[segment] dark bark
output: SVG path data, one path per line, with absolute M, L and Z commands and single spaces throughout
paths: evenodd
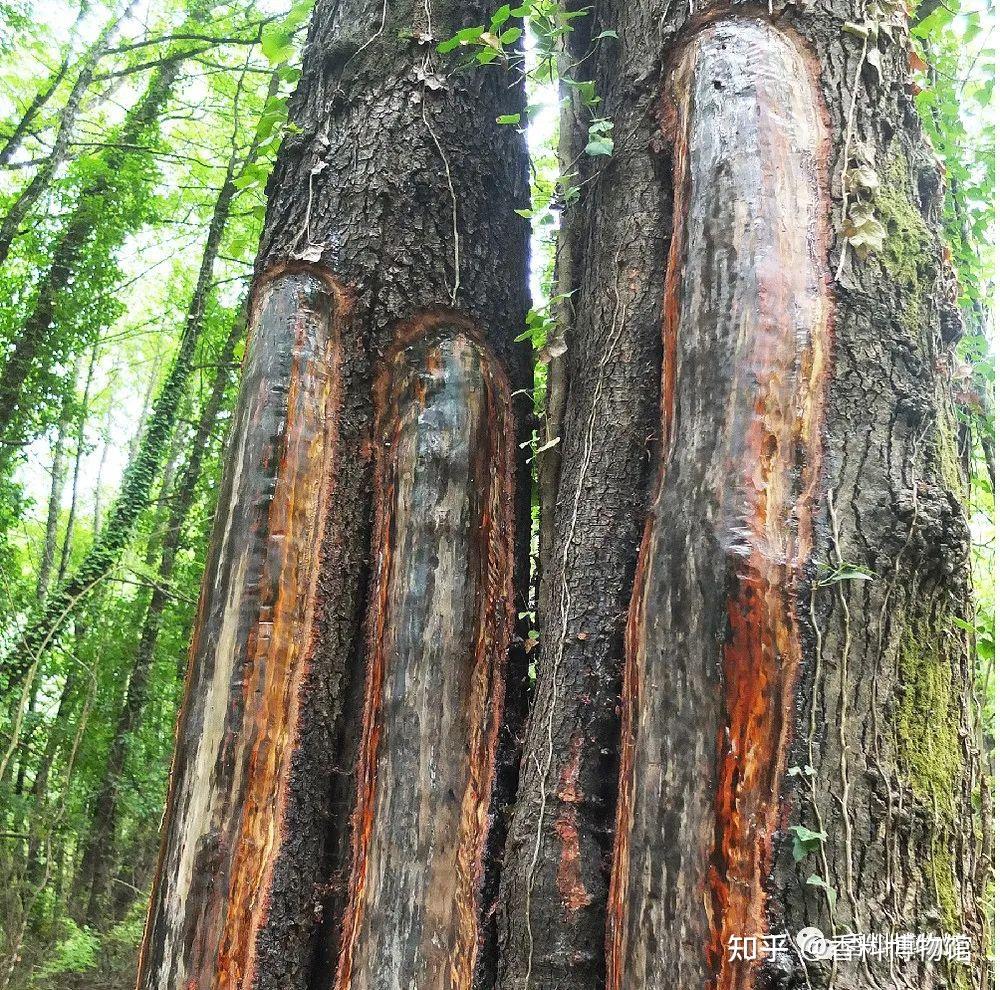
M 340 918 L 352 891 L 348 874 L 372 851 L 392 845 L 398 823 L 378 814 L 370 833 L 350 832 L 357 789 L 349 771 L 358 756 L 374 758 L 376 795 L 386 750 L 372 751 L 371 723 L 360 718 L 365 693 L 377 700 L 380 686 L 364 677 L 378 650 L 364 635 L 366 602 L 369 630 L 390 620 L 368 578 L 372 554 L 406 574 L 420 548 L 374 538 L 375 379 L 402 326 L 468 326 L 484 348 L 465 352 L 496 368 L 497 395 L 525 387 L 527 354 L 515 343 L 526 314 L 527 225 L 512 212 L 526 204 L 526 160 L 520 135 L 495 123 L 496 116 L 520 110 L 524 95 L 495 69 L 446 77 L 423 33 L 439 39 L 490 16 L 490 5 L 464 2 L 428 14 L 422 2 L 324 1 L 316 6 L 291 117 L 302 131 L 287 138 L 272 178 L 246 366 L 200 610 L 178 736 L 162 854 L 143 950 L 140 987 L 333 987 L 342 939 L 366 968 L 374 945 L 366 934 L 363 904 L 349 916 L 360 924 L 342 934 Z M 446 926 L 470 972 L 468 932 L 485 924 L 490 906 L 470 896 L 463 872 L 443 868 L 435 900 L 463 917 L 458 929 Z M 462 377 L 447 386 L 439 453 L 400 481 L 400 498 L 430 486 L 440 456 L 460 471 L 481 470 L 491 459 L 478 447 L 461 467 L 445 426 L 461 407 Z M 527 503 L 521 497 L 512 508 L 517 550 L 514 583 L 518 609 L 524 599 Z M 438 951 L 424 938 L 436 929 L 427 913 L 408 951 L 417 971 L 431 971 Z M 414 865 L 394 856 L 376 874 L 387 897 Z M 405 942 L 408 918 L 399 913 L 379 919 L 382 944 Z M 480 814 L 491 800 L 493 774 L 479 761 L 481 794 L 464 802 Z M 390 720 L 384 725 L 398 761 L 420 759 Z M 424 776 L 414 783 L 408 816 L 436 787 Z M 475 761 L 461 753 L 441 772 L 460 781 Z M 421 723 L 434 736 L 434 698 L 419 706 Z M 461 845 L 470 851 L 485 837 L 486 823 L 478 822 Z M 525 402 L 518 399 L 512 437 L 523 441 Z M 438 744 L 452 754 L 459 722 Z M 361 986 L 345 960 L 339 980 Z M 511 663 L 510 681 L 520 685 L 524 664 Z M 457 534 L 447 551 L 463 559 Z
M 608 1 L 595 5 L 594 30 L 616 29 L 621 48 L 593 70 L 618 142 L 611 162 L 584 193 L 586 250 L 576 297 L 553 556 L 543 574 L 538 681 L 503 882 L 501 976 L 504 987 L 691 986 L 806 986 L 794 956 L 771 966 L 727 966 L 725 939 L 814 925 L 830 932 L 964 931 L 974 940 L 972 972 L 941 964 L 839 964 L 832 976 L 818 964 L 811 985 L 958 986 L 985 978 L 982 905 L 989 834 L 988 805 L 972 702 L 970 645 L 947 617 L 969 615 L 968 548 L 948 381 L 958 321 L 940 239 L 940 179 L 920 135 L 907 78 L 905 47 L 879 33 L 880 69 L 868 46 L 842 29 L 858 12 L 840 2 L 812 8 L 776 7 L 773 18 L 748 5 L 729 14 L 726 29 L 709 26 L 724 15 L 677 5 Z M 809 333 L 792 357 L 764 320 L 747 324 L 778 356 L 774 416 L 754 375 L 765 366 L 738 358 L 742 344 L 726 321 L 792 300 L 781 334 L 793 332 L 825 279 L 834 302 L 827 376 L 810 380 Z M 650 519 L 630 646 L 616 883 L 609 936 L 614 968 L 606 974 L 602 951 L 609 869 L 618 683 L 646 489 L 653 477 L 650 452 L 665 479 Z M 684 55 L 720 29 L 770 37 L 760 55 L 705 77 L 702 97 L 678 100 L 668 81 Z M 866 260 L 837 238 L 826 248 L 822 229 L 838 230 L 849 201 L 870 197 L 887 239 Z M 788 152 L 780 119 L 810 98 L 830 146 Z M 800 206 L 788 206 L 788 184 L 810 159 L 831 163 Z M 734 317 L 725 306 L 700 327 L 687 316 L 742 285 L 758 286 Z M 810 242 L 786 262 L 765 239 L 800 229 L 811 201 Z M 717 524 L 749 515 L 748 557 L 716 532 Z M 795 824 L 827 833 L 798 864 L 791 854 Z M 792 48 L 802 55 L 769 89 L 762 74 Z M 861 193 L 852 178 L 867 151 L 879 188 Z M 757 125 L 730 130 L 744 99 Z M 871 580 L 845 579 L 843 564 L 862 566 Z M 760 182 L 739 180 L 757 156 Z M 887 14 L 898 40 L 905 12 Z M 774 560 L 753 557 L 776 538 Z M 826 408 L 818 452 L 814 416 Z M 669 438 L 656 427 L 657 415 L 675 427 Z M 746 72 L 731 100 L 718 100 Z M 787 398 L 803 386 L 808 404 Z
M 615 151 L 610 160 L 581 159 L 577 165 L 583 200 L 574 210 L 573 254 L 564 259 L 574 271 L 571 304 L 574 317 L 562 372 L 566 402 L 561 427 L 559 483 L 550 531 L 541 533 L 540 648 L 535 652 L 537 680 L 505 862 L 499 911 L 501 939 L 500 986 L 506 990 L 522 990 L 526 987 L 595 988 L 603 983 L 604 917 L 614 818 L 622 639 L 650 473 L 650 441 L 654 437 L 665 258 L 670 221 L 663 157 L 650 148 L 649 96 L 644 98 L 643 74 L 656 68 L 659 4 L 596 5 L 590 24 L 590 38 L 606 29 L 617 29 L 619 41 L 602 45 L 581 71 L 582 78 L 594 79 L 603 101 L 599 113 L 614 120 Z

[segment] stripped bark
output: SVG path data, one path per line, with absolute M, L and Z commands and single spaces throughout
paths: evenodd
M 378 830 L 351 835 L 358 790 L 350 770 L 359 759 L 365 691 L 379 693 L 367 676 L 365 607 L 379 608 L 368 581 L 372 554 L 400 575 L 419 563 L 393 541 L 391 559 L 373 534 L 375 512 L 376 376 L 389 353 L 421 354 L 392 350 L 398 332 L 420 313 L 472 335 L 452 353 L 516 394 L 528 382 L 526 352 L 516 342 L 527 310 L 527 224 L 513 212 L 527 203 L 527 165 L 522 136 L 494 121 L 523 107 L 523 93 L 495 68 L 443 81 L 444 64 L 421 36 L 446 37 L 489 14 L 488 3 L 464 2 L 429 11 L 421 0 L 385 5 L 379 0 L 322 1 L 316 5 L 304 54 L 302 82 L 289 110 L 297 129 L 287 137 L 271 181 L 247 365 L 210 561 L 179 734 L 160 865 L 145 940 L 140 986 L 291 988 L 365 982 L 372 960 L 362 890 L 347 888 L 352 862 L 374 864 L 399 834 L 397 822 L 377 816 Z M 486 705 L 468 699 L 442 725 L 438 698 L 427 698 L 420 716 L 429 738 L 441 723 L 440 752 L 452 755 L 465 727 L 484 726 L 477 762 L 462 754 L 441 770 L 442 780 L 460 788 L 464 770 L 476 780 L 466 802 L 464 874 L 444 872 L 431 900 L 451 912 L 464 969 L 489 967 L 490 869 L 477 889 L 476 850 L 502 830 L 490 768 L 491 732 L 506 740 L 510 727 L 493 728 L 500 686 Z M 308 462 L 276 453 L 295 446 L 319 416 L 297 406 L 285 417 L 283 384 L 290 373 L 305 391 L 330 381 L 329 419 Z M 517 464 L 519 495 L 511 507 L 515 607 L 523 608 L 528 526 L 524 464 Z M 267 547 L 272 524 L 297 486 L 304 491 L 293 502 L 314 539 L 289 534 L 287 566 Z M 383 727 L 395 750 L 377 748 L 369 731 L 366 753 L 376 769 L 420 760 L 415 746 L 391 719 Z M 305 328 L 337 340 L 336 359 L 284 370 Z M 496 643 L 478 668 L 474 650 L 452 672 L 451 690 L 501 672 Z M 375 871 L 368 893 L 390 895 L 414 865 L 393 854 Z M 449 373 L 448 402 L 469 391 L 473 408 L 498 391 Z M 435 916 L 426 913 L 414 953 L 433 968 Z M 382 919 L 377 938 L 401 945 L 408 920 L 399 913 Z M 279 426 L 262 435 L 249 430 L 251 408 L 275 408 Z M 524 441 L 525 396 L 519 396 L 503 443 Z M 267 649 L 279 651 L 264 694 L 243 692 L 262 671 Z M 441 788 L 421 776 L 406 816 Z M 525 677 L 516 650 L 507 666 L 509 687 Z M 237 486 L 260 486 L 230 509 L 228 498 Z M 478 447 L 470 455 L 480 474 L 491 457 Z M 215 632 L 231 588 L 225 639 Z M 354 894 L 351 929 L 340 931 L 348 899 Z M 267 609 L 277 600 L 296 605 L 294 615 Z M 253 631 L 272 620 L 276 624 L 267 643 Z M 436 455 L 426 464 L 426 485 L 441 468 Z M 384 769 L 373 778 L 373 796 L 384 795 Z M 415 478 L 403 477 L 398 492 L 408 501 Z M 352 965 L 340 963 L 340 945 L 351 945 Z M 389 450 L 379 457 L 383 473 L 393 471 Z M 470 931 L 484 948 L 470 958 Z M 444 464 L 457 456 L 441 437 Z M 211 872 L 214 884 L 190 885 Z M 392 508 L 378 495 L 383 519 Z M 222 546 L 224 533 L 241 535 Z
M 675 158 L 673 235 L 666 273 L 660 479 L 644 538 L 627 633 L 619 803 L 609 918 L 608 988 L 665 985 L 750 987 L 756 962 L 730 960 L 729 937 L 766 931 L 765 885 L 773 860 L 769 838 L 781 825 L 781 792 L 795 715 L 794 697 L 804 638 L 794 612 L 808 587 L 813 518 L 820 474 L 820 438 L 832 303 L 826 259 L 829 249 L 824 133 L 814 81 L 794 42 L 762 21 L 736 20 L 705 27 L 684 50 L 666 93 Z
M 347 911 L 336 988 L 394 988 L 408 983 L 430 988 L 471 987 L 479 950 L 482 883 L 513 610 L 513 425 L 506 377 L 468 329 L 451 325 L 447 316 L 408 327 L 378 388 L 379 403 L 375 574 L 368 620 L 368 667 Z
M 968 534 L 961 503 L 949 380 L 958 328 L 951 275 L 940 242 L 941 185 L 913 106 L 904 46 L 905 10 L 888 10 L 877 43 L 843 31 L 858 11 L 839 1 L 816 8 L 699 5 L 602 0 L 594 5 L 594 31 L 615 30 L 620 44 L 590 69 L 617 137 L 612 160 L 583 194 L 585 249 L 567 366 L 569 382 L 553 552 L 542 579 L 539 676 L 503 878 L 501 975 L 503 987 L 700 986 L 805 985 L 794 954 L 756 968 L 727 966 L 727 936 L 793 932 L 808 924 L 830 931 L 965 931 L 976 946 L 971 974 L 946 965 L 816 963 L 810 974 L 813 986 L 959 986 L 984 979 L 982 890 L 990 825 L 957 809 L 989 806 L 972 698 L 970 648 L 946 616 L 968 616 Z M 666 479 L 650 520 L 630 632 L 622 808 L 609 934 L 610 974 L 600 949 L 608 886 L 616 746 L 615 706 L 647 484 L 660 474 Z M 841 239 L 824 241 L 859 195 L 855 169 L 869 158 L 879 181 L 870 198 L 887 240 L 866 259 Z M 802 335 L 797 356 L 764 324 L 723 335 L 728 309 L 710 334 L 684 317 L 737 290 L 746 293 L 735 315 L 783 311 Z M 677 106 L 670 80 L 685 56 L 716 32 L 735 32 L 698 88 L 697 100 Z M 838 271 L 825 386 L 806 343 L 805 319 L 817 347 L 816 287 Z M 822 122 L 814 142 L 781 137 L 793 107 Z M 787 263 L 767 241 L 794 233 L 811 238 Z M 765 418 L 752 408 L 767 353 L 773 372 Z M 751 519 L 739 543 L 727 545 L 713 527 L 741 515 Z M 795 859 L 793 825 L 825 835 Z M 752 337 L 762 349 L 742 365 L 737 351 Z M 756 35 L 753 57 L 727 63 Z M 810 164 L 826 158 L 830 172 L 810 179 Z M 789 189 L 807 179 L 812 191 L 789 199 Z M 660 435 L 656 417 L 675 424 L 672 436 Z M 848 564 L 862 567 L 870 580 L 852 580 Z M 759 188 L 745 178 L 756 157 Z M 788 202 L 813 204 L 806 217 Z

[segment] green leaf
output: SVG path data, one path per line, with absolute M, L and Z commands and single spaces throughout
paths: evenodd
M 510 4 L 505 4 L 498 9 L 491 17 L 491 25 L 494 30 L 509 20 L 512 15 Z
M 499 39 L 501 44 L 506 45 L 512 44 L 520 38 L 522 34 L 521 28 L 509 28 L 502 33 Z
M 811 853 L 817 851 L 825 841 L 827 836 L 825 832 L 817 832 L 801 825 L 795 825 L 790 828 L 793 836 L 793 842 L 792 851 L 795 862 L 801 862 Z
M 521 117 L 520 112 L 515 114 L 511 114 L 501 115 L 496 118 L 496 123 L 503 125 L 516 125 L 520 123 Z
M 604 30 L 598 34 L 594 40 L 597 41 L 602 40 L 607 38 L 618 39 L 619 35 L 615 30 Z
M 817 583 L 816 587 L 826 587 L 841 581 L 857 580 L 864 581 L 873 580 L 873 575 L 861 566 L 844 562 L 834 569 L 828 569 Z
M 468 44 L 479 40 L 483 34 L 487 33 L 484 26 L 480 26 L 461 29 L 453 36 L 457 39 L 459 44 Z
M 807 878 L 806 882 L 808 885 L 822 889 L 825 893 L 830 903 L 831 907 L 836 905 L 837 898 L 837 894 L 823 878 L 814 873 Z
M 517 215 L 530 220 L 533 215 L 533 211 L 529 209 L 515 209 L 514 211 Z
M 276 65 L 288 61 L 294 54 L 294 46 L 291 34 L 284 31 L 282 27 L 269 25 L 262 31 L 261 40 L 261 50 L 270 63 Z
M 587 155 L 592 157 L 605 156 L 609 156 L 613 153 L 614 143 L 613 139 L 609 137 L 596 137 L 589 141 L 584 150 Z

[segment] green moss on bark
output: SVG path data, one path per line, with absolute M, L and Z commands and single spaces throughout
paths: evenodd
M 955 703 L 951 666 L 941 654 L 943 638 L 951 632 L 932 630 L 927 622 L 912 624 L 903 634 L 900 645 L 899 666 L 901 692 L 897 715 L 897 731 L 901 769 L 914 795 L 921 801 L 945 814 L 953 814 L 956 789 L 963 767 L 959 739 L 960 719 Z

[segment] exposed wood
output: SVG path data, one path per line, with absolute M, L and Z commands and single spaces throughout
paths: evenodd
M 301 871 L 299 886 L 280 895 L 295 901 L 297 930 L 311 913 L 312 884 L 307 879 L 317 871 L 316 821 L 300 833 L 293 759 L 301 738 L 300 713 L 316 639 L 318 553 L 337 469 L 336 422 L 339 399 L 338 348 L 345 301 L 339 289 L 323 277 L 303 271 L 279 273 L 257 289 L 241 391 L 190 657 L 188 678 L 178 731 L 161 855 L 140 964 L 139 988 L 219 990 L 257 985 L 261 933 L 277 938 L 301 939 L 300 931 L 271 931 L 277 860 L 289 856 Z
M 457 990 L 471 988 L 480 938 L 481 892 L 513 609 L 513 424 L 506 376 L 469 328 L 443 317 L 420 321 L 407 329 L 377 387 L 379 404 L 375 574 L 368 617 L 369 653 L 347 913 L 336 985 L 338 990 L 411 986 Z
M 709 25 L 687 45 L 669 86 L 675 183 L 674 230 L 666 276 L 662 400 L 664 444 L 658 492 L 647 524 L 627 634 L 620 797 L 609 919 L 609 988 L 676 985 L 750 989 L 756 964 L 729 962 L 728 936 L 767 933 L 765 882 L 773 862 L 772 837 L 780 825 L 780 794 L 794 718 L 794 694 L 802 653 L 797 602 L 805 589 L 821 460 L 820 429 L 832 307 L 826 263 L 828 244 L 823 124 L 811 75 L 794 42 L 764 22 L 742 19 Z

